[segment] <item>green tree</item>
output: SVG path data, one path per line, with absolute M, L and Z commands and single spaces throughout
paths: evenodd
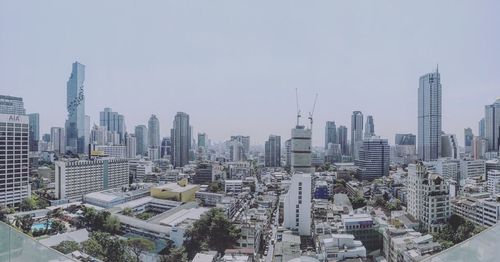
M 223 210 L 221 209 L 215 208 L 210 210 L 201 216 L 200 219 L 193 223 L 186 233 L 187 239 L 184 245 L 190 259 L 197 253 L 203 249 L 206 248 L 212 249 L 224 254 L 225 249 L 232 247 L 240 237 L 240 230 L 231 223 L 231 221 L 226 218 Z
M 160 256 L 160 262 L 188 262 L 187 253 L 184 247 L 180 247 L 182 248 L 175 248 L 171 249 L 169 254 Z
M 108 233 L 104 232 L 97 232 L 92 232 L 90 239 L 83 243 L 83 250 L 88 254 L 95 257 L 100 259 L 106 262 L 116 262 L 114 261 L 127 262 L 132 260 L 128 253 L 126 248 L 127 246 L 126 242 Z
M 51 230 L 49 231 L 56 233 L 61 233 L 66 231 L 66 226 L 61 222 L 57 220 L 54 220 L 51 224 Z
M 82 244 L 84 252 L 92 256 L 101 260 L 103 260 L 105 255 L 105 251 L 103 246 L 101 246 L 99 242 L 94 238 L 90 237 L 92 238 L 90 238 L 84 242 Z
M 29 197 L 24 199 L 20 205 L 20 210 L 23 211 L 28 211 L 35 210 L 37 206 L 37 204 L 34 198 L 33 197 Z
M 127 241 L 127 245 L 129 249 L 135 256 L 137 262 L 139 262 L 141 253 L 146 252 L 152 252 L 155 248 L 155 243 L 152 241 L 147 239 L 135 237 L 133 238 L 129 238 Z
M 351 201 L 353 208 L 356 209 L 366 206 L 366 201 L 362 196 L 356 195 Z
M 127 207 L 123 209 L 122 214 L 126 216 L 133 216 L 133 212 L 132 208 L 128 207 Z
M 96 210 L 94 208 L 84 207 L 82 211 L 83 211 L 83 218 L 82 216 L 83 224 L 87 227 L 93 227 L 94 222 L 96 218 L 97 214 Z
M 115 216 L 108 216 L 104 224 L 104 229 L 105 231 L 113 234 L 117 234 L 120 233 L 121 224 L 117 217 Z
M 73 241 L 62 241 L 61 243 L 56 246 L 52 247 L 53 248 L 58 251 L 64 254 L 68 254 L 72 252 L 76 251 L 80 249 L 80 245 L 77 242 Z
M 208 188 L 207 188 L 209 192 L 216 193 L 224 191 L 224 188 L 221 182 L 213 182 L 209 184 Z
M 21 217 L 21 222 L 20 226 L 22 231 L 26 234 L 28 234 L 31 230 L 31 228 L 34 222 L 34 219 L 29 215 L 25 215 Z

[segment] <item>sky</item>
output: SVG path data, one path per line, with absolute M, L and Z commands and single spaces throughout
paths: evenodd
M 300 109 L 303 113 L 302 124 L 308 124 L 307 115 L 312 110 L 315 93 L 318 97 L 313 119 L 313 145 L 323 145 L 325 122 L 330 120 L 350 128 L 351 111 L 360 110 L 365 115 L 373 115 L 376 134 L 394 143 L 394 133 L 417 133 L 417 90 L 419 77 L 435 70 L 438 64 L 442 85 L 443 131 L 455 134 L 463 146 L 463 129 L 470 126 L 477 136 L 478 122 L 484 115 L 484 105 L 493 103 L 500 93 L 500 1 L 341 1 L 190 1 L 22 1 L 0 1 L 0 94 L 23 97 L 27 111 L 40 113 L 41 133 L 49 132 L 51 126 L 63 126 L 66 118 L 66 85 L 74 60 L 86 64 L 85 92 L 87 113 L 91 118 L 91 123 L 98 123 L 99 112 L 106 106 L 124 115 L 128 131 L 133 131 L 134 125 L 145 124 L 152 113 L 158 115 L 162 136 L 168 136 L 176 111 L 188 112 L 195 133 L 204 131 L 212 141 L 223 141 L 236 134 L 250 135 L 252 144 L 262 144 L 270 134 L 282 135 L 282 141 L 289 138 L 296 121 L 295 89 L 298 89 Z

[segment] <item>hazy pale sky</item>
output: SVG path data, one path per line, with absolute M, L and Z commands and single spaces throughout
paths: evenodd
M 295 125 L 295 88 L 299 88 L 300 106 L 305 116 L 311 109 L 315 93 L 319 94 L 316 108 L 313 140 L 315 145 L 323 145 L 325 121 L 331 120 L 350 129 L 350 115 L 355 109 L 374 116 L 375 132 L 393 143 L 395 133 L 404 132 L 416 133 L 418 77 L 435 69 L 438 62 L 443 89 L 443 130 L 456 135 L 463 146 L 463 128 L 471 126 L 476 136 L 478 121 L 484 114 L 484 105 L 493 103 L 500 93 L 500 1 L 492 1 L 197 1 L 62 1 L 0 1 L 0 94 L 24 97 L 26 112 L 40 112 L 41 132 L 46 134 L 51 126 L 63 126 L 66 116 L 66 85 L 71 69 L 71 63 L 77 60 L 86 65 L 86 113 L 91 116 L 91 123 L 98 123 L 98 112 L 107 107 L 124 114 L 128 131 L 138 124 L 146 124 L 150 114 L 159 116 L 162 136 L 168 135 L 176 111 L 188 112 L 195 132 L 206 132 L 211 140 L 225 140 L 235 134 L 251 135 L 252 144 L 263 143 L 269 134 L 282 135 L 282 142 L 290 137 L 290 129 Z

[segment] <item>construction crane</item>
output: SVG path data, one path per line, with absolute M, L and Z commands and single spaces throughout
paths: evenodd
M 310 128 L 312 131 L 313 121 L 313 115 L 314 113 L 317 100 L 318 94 L 316 93 L 313 105 L 312 110 L 309 114 L 308 120 L 309 118 L 310 122 Z
M 298 91 L 296 87 L 296 100 L 297 116 L 297 122 L 296 126 L 299 126 L 299 120 L 301 116 L 301 112 L 300 111 L 299 106 Z

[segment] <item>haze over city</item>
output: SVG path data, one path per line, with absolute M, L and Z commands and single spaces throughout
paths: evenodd
M 438 63 L 443 89 L 443 131 L 457 135 L 462 146 L 463 128 L 471 127 L 476 134 L 478 122 L 484 114 L 484 105 L 494 103 L 494 97 L 499 96 L 500 70 L 499 3 L 495 1 L 479 1 L 471 5 L 469 1 L 424 1 L 405 3 L 389 1 L 366 2 L 360 1 L 339 2 L 335 1 L 298 2 L 280 1 L 206 1 L 155 1 L 142 4 L 132 1 L 82 1 L 77 3 L 64 1 L 1 1 L 0 7 L 0 84 L 3 94 L 24 97 L 27 112 L 40 112 L 41 133 L 47 133 L 51 126 L 63 126 L 66 118 L 66 83 L 71 71 L 71 63 L 78 61 L 86 65 L 85 93 L 87 114 L 91 116 L 91 123 L 98 123 L 99 112 L 108 107 L 123 114 L 129 133 L 137 124 L 146 124 L 151 113 L 159 117 L 162 137 L 168 135 L 176 112 L 181 111 L 189 113 L 195 132 L 205 132 L 214 141 L 224 141 L 234 134 L 250 135 L 252 144 L 263 144 L 270 133 L 288 137 L 295 122 L 295 88 L 299 90 L 300 106 L 304 116 L 311 110 L 315 93 L 319 94 L 315 115 L 313 146 L 323 145 L 325 121 L 332 120 L 349 128 L 352 111 L 359 110 L 374 117 L 375 133 L 393 143 L 395 133 L 416 133 L 418 77 L 435 70 Z

